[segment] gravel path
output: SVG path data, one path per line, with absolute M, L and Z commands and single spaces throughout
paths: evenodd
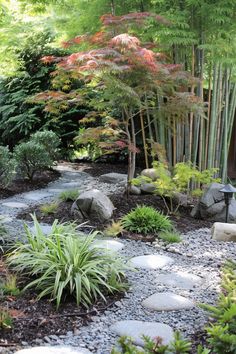
M 175 330 L 179 330 L 186 336 L 190 336 L 202 328 L 207 321 L 206 313 L 196 305 L 202 303 L 214 304 L 220 291 L 220 268 L 226 259 L 236 259 L 236 244 L 232 242 L 224 243 L 211 240 L 210 229 L 203 228 L 198 230 L 182 235 L 182 243 L 167 246 L 163 243 L 149 245 L 140 241 L 122 240 L 124 248 L 118 252 L 124 257 L 131 258 L 136 256 L 157 254 L 171 257 L 173 262 L 160 269 L 139 269 L 134 272 L 130 270 L 127 274 L 130 285 L 130 289 L 120 301 L 118 301 L 101 316 L 94 316 L 91 323 L 73 332 L 58 336 L 54 335 L 48 336 L 43 339 L 36 339 L 33 345 L 68 345 L 74 347 L 88 348 L 92 353 L 101 354 L 109 354 L 118 337 L 111 331 L 111 325 L 121 320 L 137 320 L 153 322 L 161 322 L 170 326 Z M 26 193 L 0 201 L 0 213 L 12 218 L 12 221 L 6 224 L 11 230 L 11 235 L 17 238 L 21 233 L 21 221 L 13 219 L 20 209 L 4 207 L 3 202 L 15 202 L 26 203 L 31 206 L 50 201 L 58 194 L 60 189 L 66 188 L 66 184 L 74 185 L 83 190 L 96 187 L 108 193 L 114 191 L 114 185 L 102 184 L 84 172 L 62 171 L 62 177 L 57 181 L 52 183 L 44 189 L 37 192 L 49 194 L 40 200 L 29 200 Z M 195 306 L 187 310 L 169 311 L 153 311 L 142 306 L 142 301 L 157 292 L 169 292 L 186 297 L 194 302 Z M 189 288 L 185 288 L 178 281 L 173 285 L 165 285 L 158 276 L 173 273 L 177 274 L 182 272 L 188 273 L 200 277 L 200 282 Z M 19 230 L 16 236 L 15 229 Z

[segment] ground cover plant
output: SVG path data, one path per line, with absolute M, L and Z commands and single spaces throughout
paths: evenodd
M 77 228 L 74 224 L 59 224 L 55 221 L 52 227 L 52 231 L 48 236 L 44 235 L 36 218 L 33 216 L 34 222 L 35 234 L 26 226 L 27 243 L 22 243 L 9 255 L 8 260 L 9 265 L 17 272 L 33 279 L 24 289 L 35 288 L 39 293 L 38 298 L 48 296 L 53 300 L 55 300 L 58 308 L 65 298 L 72 295 L 76 300 L 77 305 L 83 304 L 84 306 L 88 306 L 100 298 L 106 301 L 106 295 L 117 291 L 121 291 L 125 287 L 124 282 L 126 266 L 120 258 L 109 252 L 102 252 L 99 248 L 93 247 L 95 233 L 88 236 L 81 233 L 79 235 Z
M 166 232 L 161 232 L 158 234 L 158 238 L 168 243 L 177 243 L 181 242 L 182 239 L 181 236 L 178 232 L 170 231 L 164 231 Z
M 76 189 L 71 189 L 73 190 L 67 190 L 60 193 L 58 198 L 59 198 L 60 201 L 68 202 L 71 201 L 75 201 L 78 197 L 80 192 Z
M 55 214 L 58 208 L 58 203 L 56 202 L 51 202 L 53 203 L 44 204 L 40 206 L 40 211 L 44 214 L 46 215 Z
M 132 343 L 132 338 L 126 337 L 121 337 L 118 341 L 120 349 L 116 349 L 114 348 L 111 352 L 111 354 L 139 354 L 143 353 L 148 354 L 189 354 L 191 349 L 191 342 L 181 337 L 180 333 L 176 332 L 173 341 L 168 345 L 164 345 L 161 338 L 157 336 L 154 340 L 153 340 L 147 336 L 143 336 L 144 344 L 144 348 L 140 349 Z M 203 354 L 205 353 L 199 350 L 198 354 Z

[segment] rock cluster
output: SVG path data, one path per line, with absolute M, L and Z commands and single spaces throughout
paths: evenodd
M 226 215 L 226 208 L 224 198 L 224 194 L 220 191 L 225 185 L 218 183 L 212 183 L 205 191 L 201 198 L 199 202 L 193 209 L 191 213 L 192 218 L 193 217 L 211 221 L 215 221 L 224 222 Z M 229 222 L 236 222 L 236 203 L 235 199 L 232 199 L 229 206 Z

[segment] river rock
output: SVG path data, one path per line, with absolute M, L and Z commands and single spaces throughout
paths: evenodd
M 152 181 L 156 181 L 158 179 L 159 175 L 157 169 L 153 168 L 148 168 L 143 170 L 142 169 L 141 176 L 142 176 L 150 178 Z
M 156 188 L 156 186 L 152 183 L 142 183 L 140 187 L 142 193 L 153 194 L 155 192 Z

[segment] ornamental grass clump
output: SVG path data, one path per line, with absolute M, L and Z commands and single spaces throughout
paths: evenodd
M 168 217 L 159 212 L 153 208 L 148 206 L 138 206 L 122 218 L 122 225 L 124 229 L 129 231 L 138 233 L 146 235 L 151 233 L 156 234 L 161 231 L 168 231 L 173 228 L 172 224 Z
M 44 234 L 35 216 L 33 216 L 34 224 L 34 232 L 31 231 L 27 225 L 25 225 L 27 239 L 27 243 L 19 243 L 18 247 L 8 255 L 8 263 L 15 271 L 22 274 L 32 280 L 26 285 L 25 289 L 33 288 L 40 293 L 37 298 L 48 297 L 56 301 L 57 309 L 66 297 L 71 296 L 75 298 L 77 305 L 81 304 L 87 307 L 99 299 L 106 300 L 106 296 L 117 291 L 121 291 L 124 279 L 126 266 L 121 258 L 108 251 L 93 246 L 93 244 L 96 233 L 88 235 L 79 232 L 75 224 L 59 224 L 56 220 L 52 226 L 52 231 L 48 236 Z

